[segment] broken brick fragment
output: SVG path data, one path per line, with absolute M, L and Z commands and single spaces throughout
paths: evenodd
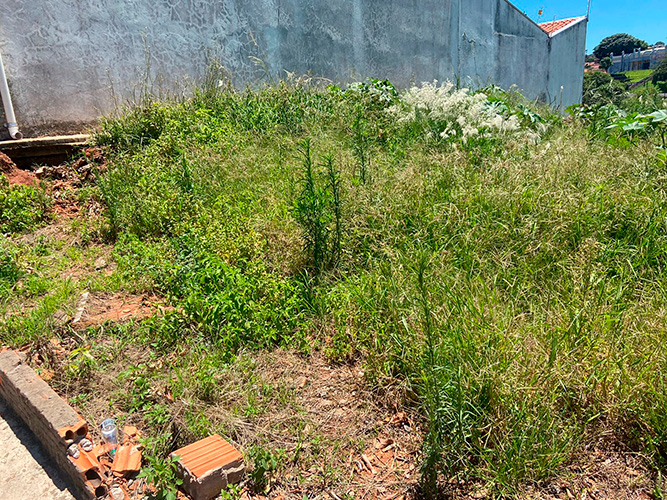
M 68 442 L 72 442 L 74 440 L 84 438 L 88 435 L 88 430 L 87 423 L 82 417 L 78 417 L 77 422 L 72 425 L 62 427 L 58 429 L 58 432 L 61 437 Z
M 141 468 L 142 454 L 138 447 L 128 444 L 120 446 L 116 451 L 112 467 L 113 475 L 122 476 L 130 475 L 139 472 L 140 468 Z
M 124 426 L 123 431 L 123 437 L 124 445 L 132 441 L 136 440 L 141 436 L 137 428 L 133 426 Z
M 216 434 L 175 451 L 170 456 L 179 458 L 176 464 L 178 474 L 183 480 L 183 487 L 193 500 L 208 500 L 217 496 L 229 484 L 239 483 L 245 471 L 242 454 L 220 436 Z
M 76 468 L 80 475 L 84 480 L 87 487 L 93 492 L 96 497 L 102 496 L 107 492 L 104 482 L 103 468 L 94 453 L 85 451 L 79 446 L 79 455 L 76 457 L 70 455 L 68 457 L 70 461 Z

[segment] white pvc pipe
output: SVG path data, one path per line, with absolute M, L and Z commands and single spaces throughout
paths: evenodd
M 2 55 L 0 53 L 0 97 L 3 102 L 6 120 L 7 121 L 6 125 L 9 131 L 10 137 L 13 139 L 22 139 L 23 136 L 19 130 L 12 103 L 7 80 L 2 59 Z

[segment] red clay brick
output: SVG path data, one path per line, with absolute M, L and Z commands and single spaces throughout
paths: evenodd
M 240 481 L 245 471 L 242 454 L 220 436 L 216 434 L 175 451 L 171 456 L 178 456 L 177 469 L 184 482 L 183 486 L 187 493 L 195 500 L 207 500 L 216 496 L 229 484 L 236 483 Z

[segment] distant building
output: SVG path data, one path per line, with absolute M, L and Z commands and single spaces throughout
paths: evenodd
M 620 55 L 611 54 L 612 64 L 608 72 L 612 74 L 623 73 L 629 71 L 647 70 L 655 68 L 667 54 L 667 47 L 663 46 L 655 46 L 645 50 L 638 49 L 628 54 L 623 53 Z

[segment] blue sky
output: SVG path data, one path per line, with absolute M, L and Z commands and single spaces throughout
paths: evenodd
M 667 42 L 667 11 L 664 0 L 592 0 L 591 15 L 588 32 L 587 49 L 589 54 L 602 38 L 615 33 L 624 32 L 645 40 L 650 44 L 660 40 Z M 545 22 L 563 18 L 574 17 L 586 14 L 588 4 L 588 0 L 510 0 L 518 8 L 527 14 L 532 19 L 538 22 L 538 12 L 542 7 L 545 11 L 539 21 Z

